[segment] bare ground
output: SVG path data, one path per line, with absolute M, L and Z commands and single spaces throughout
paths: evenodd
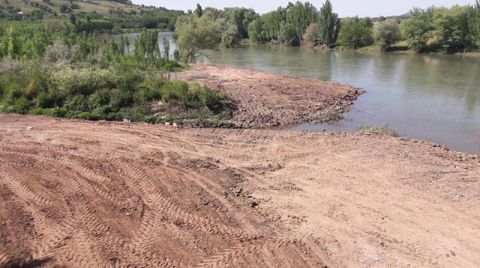
M 480 163 L 477 156 L 451 152 L 444 148 L 428 143 L 390 137 L 359 134 L 300 133 L 284 131 L 215 129 L 179 129 L 172 127 L 137 124 L 73 121 L 47 118 L 0 114 L 0 266 L 31 265 L 50 267 L 125 267 L 132 264 L 141 267 L 415 267 L 478 267 L 480 259 Z
M 210 89 L 228 92 L 235 103 L 237 108 L 230 123 L 240 127 L 260 127 L 283 126 L 307 122 L 322 122 L 333 121 L 341 119 L 343 113 L 349 109 L 352 103 L 363 91 L 352 86 L 306 78 L 301 78 L 252 70 L 212 65 L 193 65 L 190 70 L 174 74 L 174 78 L 195 81 L 208 86 Z

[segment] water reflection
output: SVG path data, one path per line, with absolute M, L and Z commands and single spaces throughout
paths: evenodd
M 454 149 L 470 152 L 480 152 L 480 59 L 455 56 L 433 55 L 379 54 L 366 54 L 355 52 L 327 52 L 304 48 L 253 46 L 253 47 L 222 50 L 209 53 L 208 59 L 204 58 L 203 62 L 250 68 L 299 76 L 313 77 L 320 79 L 351 84 L 366 89 L 368 93 L 360 97 L 350 112 L 345 115 L 345 119 L 335 125 L 313 124 L 304 124 L 294 129 L 303 130 L 331 130 L 348 131 L 355 130 L 360 124 L 365 123 L 381 126 L 388 125 L 397 129 L 401 134 L 412 137 L 430 140 L 447 145 Z

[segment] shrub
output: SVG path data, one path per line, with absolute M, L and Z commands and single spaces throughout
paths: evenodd
M 70 63 L 73 61 L 76 54 L 76 47 L 70 47 L 64 44 L 63 42 L 58 41 L 53 44 L 47 47 L 45 53 L 44 58 L 44 62 L 48 64 L 52 63 L 63 62 Z
M 109 89 L 102 89 L 95 91 L 89 98 L 90 107 L 92 107 L 94 109 L 99 108 L 101 107 L 109 104 L 111 100 L 111 90 Z
M 117 84 L 116 74 L 110 70 L 94 68 L 61 68 L 53 73 L 50 82 L 51 89 L 57 90 L 60 96 L 79 95 L 77 94 L 87 95 L 92 94 L 96 89 L 105 88 L 110 88 Z
M 372 29 L 369 25 L 366 20 L 360 19 L 357 17 L 343 21 L 342 20 L 338 41 L 340 44 L 354 49 L 373 44 Z
M 63 107 L 68 110 L 86 112 L 90 110 L 88 99 L 85 96 L 81 95 L 75 95 L 67 101 Z
M 375 26 L 374 31 L 374 37 L 375 41 L 379 44 L 382 50 L 388 50 L 392 45 L 401 40 L 401 36 L 399 24 L 394 20 L 387 20 L 380 22 Z
M 116 111 L 118 111 L 124 107 L 128 107 L 132 105 L 134 103 L 133 100 L 133 94 L 129 91 L 125 89 L 114 89 L 111 91 L 110 98 L 110 106 Z

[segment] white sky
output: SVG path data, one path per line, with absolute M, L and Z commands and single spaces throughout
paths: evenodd
M 369 16 L 373 17 L 380 16 L 400 15 L 406 13 L 413 7 L 420 7 L 425 8 L 433 5 L 438 6 L 444 6 L 449 7 L 456 4 L 464 5 L 469 4 L 473 4 L 476 0 L 385 0 L 331 0 L 335 12 L 342 17 L 351 16 Z M 286 6 L 289 0 L 176 0 L 172 1 L 158 0 L 132 0 L 136 4 L 141 4 L 159 6 L 163 6 L 170 9 L 184 10 L 195 9 L 196 3 L 200 3 L 204 8 L 209 6 L 218 8 L 242 6 L 255 9 L 258 13 L 264 13 L 275 9 L 279 6 Z M 323 4 L 324 0 L 314 0 L 309 1 L 318 8 Z M 295 0 L 290 1 L 295 3 Z

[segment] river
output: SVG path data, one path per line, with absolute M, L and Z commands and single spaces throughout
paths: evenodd
M 202 62 L 254 69 L 291 75 L 317 78 L 323 80 L 345 83 L 365 89 L 366 93 L 359 97 L 350 111 L 344 115 L 345 119 L 335 124 L 303 124 L 295 127 L 294 130 L 320 131 L 325 129 L 331 131 L 355 131 L 362 123 L 380 127 L 387 126 L 393 128 L 401 135 L 413 138 L 430 140 L 447 146 L 452 149 L 473 153 L 480 153 L 480 59 L 456 56 L 438 55 L 369 54 L 354 52 L 327 52 L 304 48 L 254 46 L 245 48 L 226 49 L 208 53 L 208 58 Z
M 350 112 L 344 115 L 345 119 L 335 124 L 303 124 L 292 128 L 296 130 L 317 131 L 327 130 L 332 131 L 356 131 L 360 125 L 365 124 L 381 127 L 387 126 L 396 130 L 400 135 L 412 138 L 429 140 L 447 146 L 452 149 L 472 153 L 480 153 L 480 58 L 442 55 L 415 55 L 386 53 L 382 54 L 370 54 L 354 52 L 328 52 L 305 48 L 258 45 L 249 47 L 207 51 L 207 58 L 202 58 L 199 62 L 254 69 L 297 76 L 310 77 L 324 80 L 350 84 L 367 90 L 354 104 Z M 161 37 L 171 38 L 171 34 L 162 33 Z

